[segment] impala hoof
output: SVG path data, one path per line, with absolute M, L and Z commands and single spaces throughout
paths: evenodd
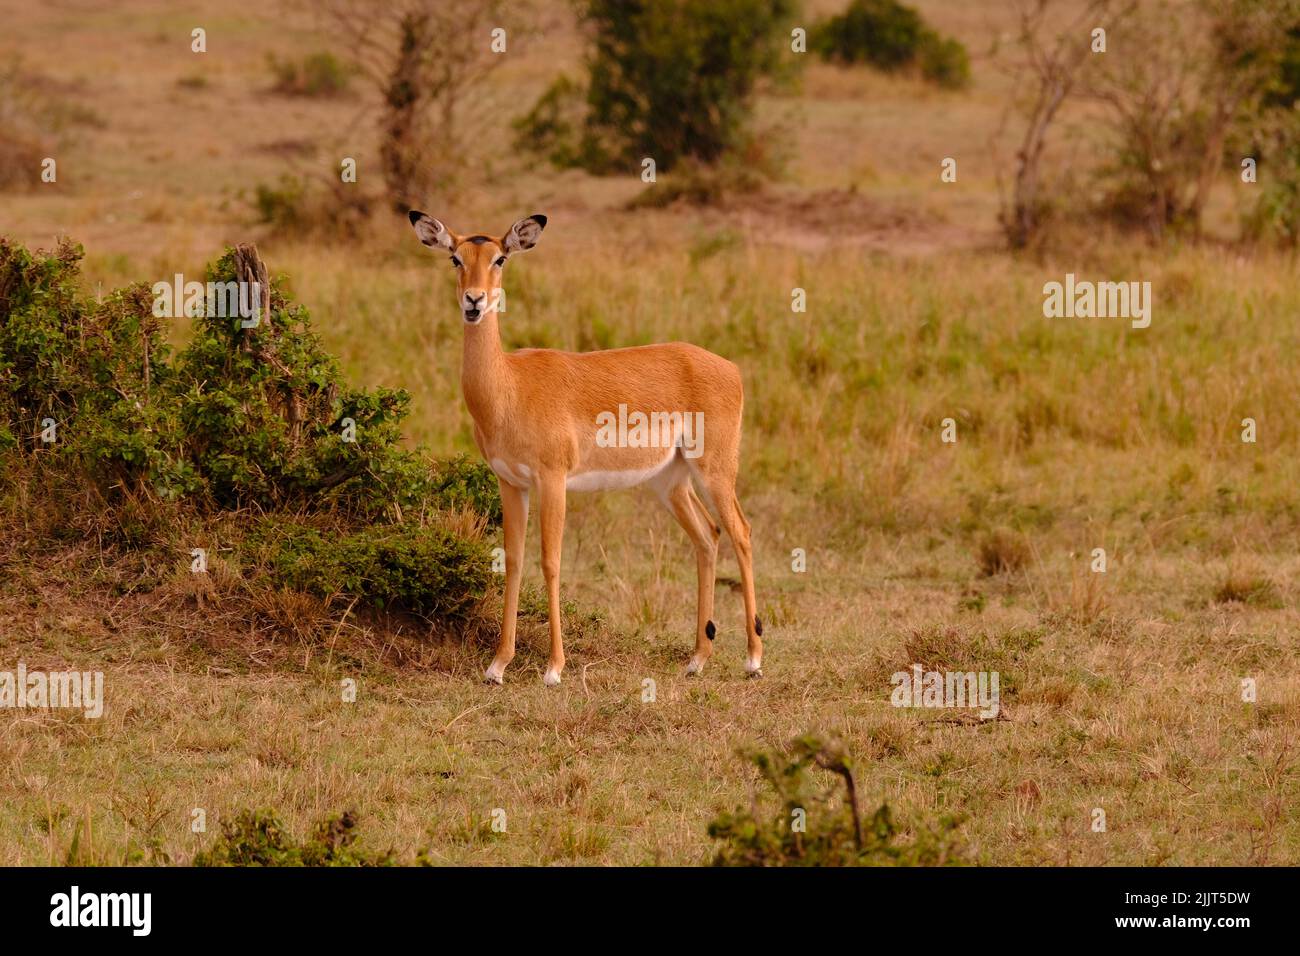
M 548 669 L 544 675 L 543 682 L 546 686 L 558 686 L 561 682 L 561 677 L 560 673 L 552 669 Z
M 761 662 L 748 661 L 745 666 L 746 674 L 748 679 L 757 679 L 762 678 Z
M 686 676 L 695 676 L 701 674 L 705 665 L 705 661 L 697 658 L 692 658 L 687 665 L 685 672 Z
M 484 675 L 484 679 L 483 683 L 487 685 L 499 686 L 503 685 L 503 674 L 504 668 L 499 668 L 494 664 L 487 669 Z

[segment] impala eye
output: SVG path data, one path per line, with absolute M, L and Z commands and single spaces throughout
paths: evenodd
M 495 267 L 502 268 L 507 261 L 507 257 L 503 255 L 497 259 L 494 263 Z
M 459 268 L 463 267 L 463 263 L 457 256 L 453 255 L 449 258 L 454 267 Z

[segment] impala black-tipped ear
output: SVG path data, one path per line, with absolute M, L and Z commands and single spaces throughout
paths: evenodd
M 450 250 L 454 244 L 454 238 L 451 232 L 438 220 L 418 210 L 411 210 L 407 215 L 420 241 L 427 246 Z
M 539 214 L 534 214 L 516 222 L 502 240 L 503 248 L 508 252 L 521 252 L 532 248 L 536 245 L 547 222 L 547 216 Z

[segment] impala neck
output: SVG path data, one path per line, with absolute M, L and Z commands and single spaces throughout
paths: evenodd
M 498 425 L 505 415 L 506 408 L 513 393 L 513 386 L 501 344 L 496 313 L 488 312 L 476 325 L 465 324 L 462 366 L 462 387 L 468 410 L 480 427 Z

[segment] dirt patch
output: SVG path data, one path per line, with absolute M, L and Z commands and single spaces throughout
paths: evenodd
M 947 222 L 931 212 L 909 204 L 873 198 L 851 189 L 829 189 L 805 193 L 773 188 L 728 197 L 715 207 L 698 212 L 702 220 L 723 220 L 766 242 L 814 253 L 838 245 L 906 255 L 919 255 L 957 248 L 977 248 L 997 239 L 993 230 L 981 231 Z

